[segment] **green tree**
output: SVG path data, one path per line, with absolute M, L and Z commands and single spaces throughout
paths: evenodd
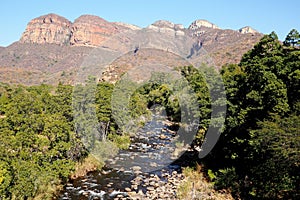
M 26 87 L 21 86 L 13 87 L 4 87 L 1 94 L 3 101 L 1 100 L 3 117 L 0 118 L 0 163 L 1 167 L 0 174 L 1 183 L 0 192 L 0 197 L 4 199 L 29 199 L 41 194 L 46 200 L 52 197 L 53 189 L 61 180 L 66 181 L 69 175 L 74 169 L 75 162 L 83 151 L 79 141 L 76 137 L 71 124 L 62 109 L 63 105 L 71 106 L 69 101 L 61 101 L 61 106 L 57 101 L 55 94 L 51 93 L 53 87 L 45 85 Z
M 250 169 L 251 173 L 250 179 L 252 190 L 256 194 L 256 198 L 283 199 L 294 198 L 299 197 L 300 193 L 299 194 L 300 189 L 299 184 L 300 178 L 299 174 L 300 162 L 300 117 L 298 116 L 292 115 L 286 118 L 281 118 L 278 116 L 274 116 L 272 120 L 265 121 L 258 123 L 259 128 L 251 131 L 251 138 L 248 143 L 253 147 L 253 159 L 255 162 L 254 166 Z
M 285 69 L 284 71 L 285 77 L 281 79 L 283 79 L 287 87 L 288 91 L 288 97 L 290 106 L 293 112 L 300 114 L 300 85 L 300 49 L 298 48 L 293 48 L 289 47 L 285 49 L 285 52 L 284 63 Z
M 244 198 L 259 199 L 264 198 L 268 199 L 291 198 L 297 189 L 297 185 L 299 181 L 299 176 L 294 173 L 298 170 L 298 161 L 299 154 L 296 150 L 298 148 L 298 142 L 292 142 L 294 138 L 299 136 L 294 125 L 299 122 L 293 116 L 297 111 L 299 91 L 298 83 L 299 55 L 297 48 L 284 48 L 278 40 L 277 34 L 273 32 L 263 37 L 259 43 L 254 46 L 254 48 L 244 55 L 239 65 L 228 65 L 223 67 L 221 71 L 226 89 L 227 97 L 227 107 L 226 128 L 221 136 L 220 140 L 215 151 L 209 159 L 217 160 L 218 164 L 214 163 L 218 176 L 218 185 L 228 186 L 236 191 L 236 196 Z M 226 177 L 227 171 L 233 178 L 233 185 L 229 183 Z M 273 118 L 275 114 L 278 118 Z
M 100 83 L 97 85 L 96 98 L 96 111 L 98 119 L 100 124 L 100 128 L 102 133 L 102 139 L 105 140 L 109 132 L 115 132 L 116 125 L 115 124 L 112 117 L 111 100 L 111 98 L 113 90 L 113 85 L 108 83 Z
M 300 36 L 299 32 L 295 29 L 292 29 L 288 34 L 285 39 L 284 44 L 286 46 L 293 46 L 291 47 L 299 46 L 300 44 Z

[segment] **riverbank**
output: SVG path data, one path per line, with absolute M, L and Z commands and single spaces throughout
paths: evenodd
M 202 166 L 197 164 L 196 169 L 195 169 L 188 167 L 184 168 L 183 170 L 183 174 L 184 178 L 178 188 L 177 193 L 178 194 L 177 199 L 182 200 L 235 200 L 229 192 L 224 190 L 220 191 L 216 191 L 212 182 L 208 181 L 205 177 L 204 173 L 202 171 Z
M 70 179 L 73 180 L 74 180 L 80 177 L 83 177 L 88 174 L 86 173 L 92 172 L 98 170 L 99 170 L 104 166 L 104 162 L 102 162 L 98 160 L 92 155 L 90 154 L 81 162 L 76 163 L 75 170 L 70 176 Z

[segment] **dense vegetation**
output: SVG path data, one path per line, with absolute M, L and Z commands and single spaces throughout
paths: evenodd
M 95 95 L 91 95 L 95 100 L 92 105 L 91 102 L 80 102 L 80 100 L 88 101 L 89 97 L 84 98 L 74 98 L 74 94 L 78 96 L 86 94 L 87 87 L 83 87 L 75 90 L 73 86 L 63 85 L 59 85 L 56 87 L 44 85 L 27 87 L 23 86 L 10 86 L 3 83 L 0 87 L 0 156 L 0 199 L 29 199 L 36 196 L 40 199 L 46 199 L 50 198 L 61 183 L 67 181 L 71 173 L 74 171 L 76 163 L 81 162 L 90 153 L 88 144 L 84 144 L 79 133 L 84 134 L 90 128 L 89 124 L 84 124 L 87 128 L 81 131 L 76 122 L 82 119 L 84 123 L 89 123 L 88 119 L 81 118 L 79 110 L 75 107 L 81 106 L 85 109 L 93 107 L 96 112 L 96 117 L 100 125 L 99 129 L 105 131 L 102 135 L 118 147 L 125 149 L 129 142 L 129 137 L 119 131 L 111 116 L 110 99 L 110 95 L 113 90 L 113 85 L 106 83 L 101 83 L 96 86 Z
M 300 182 L 299 171 L 300 159 L 300 64 L 299 34 L 296 30 L 292 30 L 287 37 L 283 46 L 278 40 L 277 36 L 274 32 L 264 36 L 258 44 L 250 51 L 244 55 L 239 65 L 225 65 L 221 71 L 225 83 L 227 95 L 227 108 L 226 127 L 217 146 L 207 159 L 208 165 L 216 171 L 215 175 L 210 175 L 215 182 L 215 186 L 219 188 L 229 188 L 235 196 L 245 199 L 295 199 L 300 197 Z
M 0 84 L 0 199 L 49 199 L 60 184 L 68 180 L 76 165 L 93 152 L 93 148 L 103 148 L 100 158 L 112 152 L 105 152 L 105 144 L 122 148 L 128 147 L 130 128 L 121 126 L 131 124 L 135 128 L 137 123 L 142 123 L 149 114 L 148 109 L 157 104 L 164 106 L 169 117 L 176 122 L 181 122 L 187 112 L 198 119 L 197 127 L 198 133 L 192 145 L 201 145 L 206 131 L 210 128 L 220 128 L 217 124 L 223 120 L 216 117 L 212 120 L 212 106 L 223 107 L 224 102 L 212 95 L 222 91 L 222 86 L 217 84 L 220 81 L 212 68 L 203 66 L 201 72 L 191 66 L 177 67 L 177 70 L 187 82 L 170 79 L 163 74 L 155 74 L 147 84 L 141 85 L 125 80 L 116 85 L 105 83 L 94 84 L 95 80 L 91 78 L 84 86 L 72 86 L 64 85 L 52 86 L 44 85 L 27 87 Z M 282 45 L 279 41 L 275 33 L 265 35 L 255 47 L 243 56 L 239 65 L 228 64 L 220 70 L 226 88 L 227 102 L 226 121 L 219 142 L 212 152 L 203 160 L 209 169 L 208 174 L 217 189 L 228 188 L 236 198 L 249 199 L 284 199 L 299 198 L 300 131 L 300 36 L 296 30 L 292 30 Z M 192 88 L 199 111 L 188 110 L 190 97 L 181 91 L 188 91 L 188 86 Z M 215 126 L 210 125 L 212 121 L 216 122 Z M 122 90 L 122 94 L 115 93 Z
M 84 150 L 74 133 L 72 125 L 71 99 L 72 87 L 59 85 L 54 95 L 51 92 L 51 88 L 46 85 L 29 87 L 1 85 L 1 98 L 0 102 L 1 106 L 0 140 L 0 182 L 1 180 L 0 195 L 2 199 L 25 199 L 45 193 L 50 193 L 54 185 L 58 185 L 60 180 L 66 180 L 74 166 L 76 160 L 78 160 L 81 154 L 85 154 Z

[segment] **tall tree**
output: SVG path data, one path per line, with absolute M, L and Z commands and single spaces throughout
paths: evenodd
M 222 170 L 219 177 L 218 184 L 228 185 L 229 188 L 234 188 L 238 195 L 247 198 L 251 196 L 251 199 L 260 198 L 280 198 L 283 193 L 287 197 L 294 191 L 299 180 L 294 173 L 296 168 L 293 168 L 293 173 L 284 169 L 294 165 L 294 160 L 287 159 L 286 148 L 292 148 L 291 155 L 299 155 L 294 148 L 295 144 L 292 142 L 292 134 L 299 135 L 289 123 L 283 123 L 282 121 L 288 122 L 295 118 L 289 118 L 285 120 L 286 116 L 293 112 L 291 108 L 299 100 L 289 100 L 299 94 L 297 87 L 299 83 L 298 75 L 299 67 L 299 54 L 293 50 L 287 51 L 279 41 L 276 34 L 273 32 L 263 37 L 259 43 L 254 46 L 254 48 L 244 55 L 239 65 L 228 65 L 224 67 L 221 72 L 224 80 L 227 94 L 227 109 L 226 129 L 222 135 L 217 147 L 215 155 L 220 162 L 218 165 L 222 165 L 222 163 L 228 163 L 223 167 L 231 170 Z M 226 177 L 231 177 L 234 176 L 234 180 L 231 184 Z M 277 165 L 282 173 L 276 175 Z M 277 120 L 273 118 L 274 114 L 281 120 Z M 259 122 L 264 121 L 266 126 Z M 290 127 L 292 130 L 283 130 Z M 281 146 L 278 144 L 289 144 Z M 239 190 L 235 184 L 238 183 Z M 291 137 L 287 136 L 289 132 Z M 289 188 L 289 192 L 285 193 Z
M 299 46 L 300 44 L 300 36 L 299 32 L 295 29 L 292 29 L 286 37 L 284 43 L 285 46 L 294 46 L 292 47 Z

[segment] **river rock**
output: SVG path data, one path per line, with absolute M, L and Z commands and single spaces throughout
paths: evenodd
M 134 174 L 137 175 L 142 174 L 142 171 L 138 170 L 139 171 L 134 171 Z
M 155 184 L 155 182 L 153 181 L 151 181 L 147 184 L 150 186 L 154 186 Z
M 137 190 L 138 189 L 138 185 L 134 184 L 135 185 L 131 185 L 131 187 L 133 190 Z
M 148 189 L 146 190 L 150 191 L 154 191 L 156 189 L 154 187 L 150 186 L 146 188 Z
M 163 140 L 167 139 L 167 136 L 163 134 L 162 133 L 159 137 L 159 139 Z
M 132 169 L 134 171 L 140 171 L 141 169 L 141 167 L 139 166 L 133 166 Z
M 157 167 L 157 163 L 153 162 L 151 162 L 150 165 L 152 167 Z
M 84 191 L 82 194 L 82 195 L 87 196 L 89 196 L 89 192 L 88 191 Z
M 178 133 L 174 132 L 176 131 L 168 130 L 168 134 L 169 133 L 173 135 L 176 135 Z

